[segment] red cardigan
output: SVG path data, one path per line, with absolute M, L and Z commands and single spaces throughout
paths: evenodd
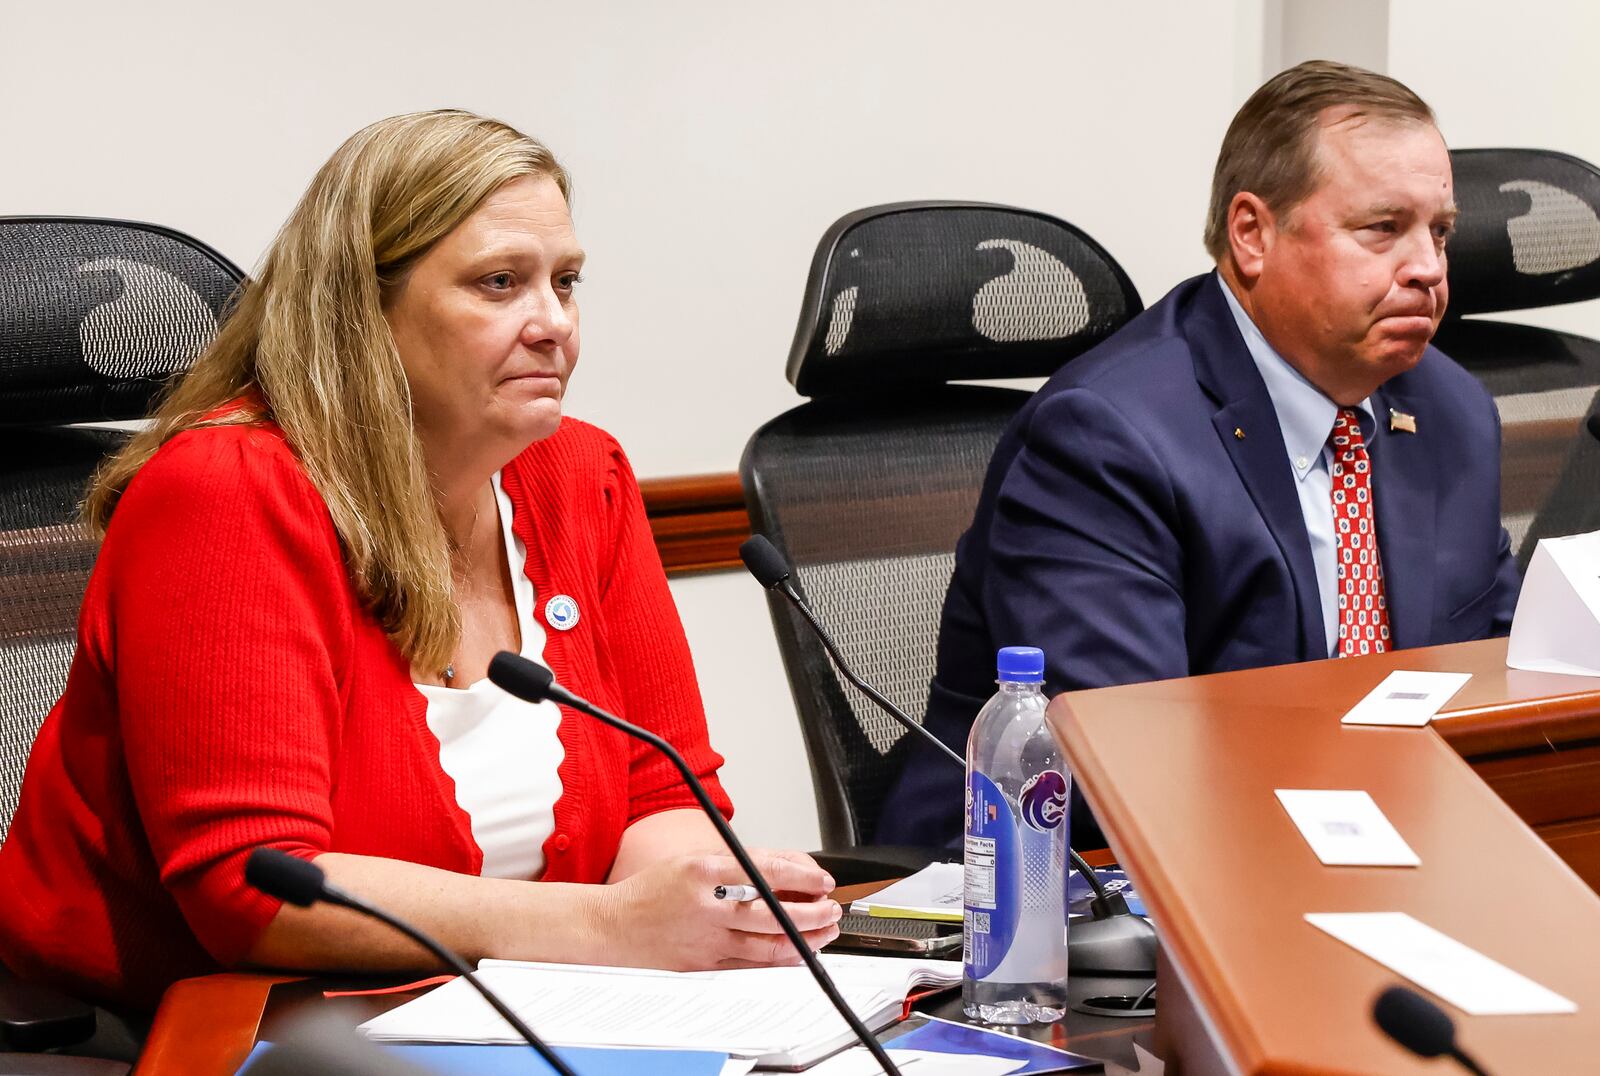
M 255 846 L 272 846 L 307 858 L 330 851 L 394 858 L 476 875 L 482 862 L 405 660 L 362 606 L 348 578 L 329 513 L 275 424 L 194 429 L 171 439 L 134 478 L 118 505 L 85 594 L 69 683 L 35 741 L 14 822 L 0 854 L 0 961 L 25 978 L 53 982 L 85 998 L 118 1007 L 149 1010 L 171 982 L 241 962 L 280 905 L 243 882 L 243 861 Z M 710 748 L 691 659 L 630 467 L 616 442 L 595 427 L 568 419 L 554 436 L 530 446 L 501 472 L 542 618 L 552 595 L 575 598 L 580 618 L 570 630 L 548 629 L 543 655 L 559 683 L 674 742 L 728 815 L 732 808 L 714 775 L 723 760 Z M 626 826 L 645 815 L 696 804 L 674 768 L 659 753 L 575 712 L 564 709 L 558 732 L 564 751 L 552 834 L 544 845 L 547 881 L 603 882 Z

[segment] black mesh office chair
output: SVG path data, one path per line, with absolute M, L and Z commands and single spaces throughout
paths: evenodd
M 0 841 L 8 831 L 31 745 L 43 719 L 63 689 L 75 646 L 76 619 L 97 547 L 75 520 L 88 478 L 101 459 L 128 436 L 122 431 L 72 428 L 70 424 L 141 418 L 170 375 L 187 368 L 210 340 L 231 296 L 244 277 L 220 254 L 186 236 L 150 225 L 93 219 L 0 217 Z M 0 1050 L 37 1051 L 72 1043 L 94 1032 L 93 1012 L 44 989 L 14 982 L 0 968 Z
M 754 530 L 767 535 L 794 566 L 794 585 L 810 601 L 862 676 L 919 721 L 934 668 L 937 627 L 957 539 L 970 523 L 985 469 L 1001 431 L 1030 393 L 1015 389 L 947 384 L 951 381 L 1042 376 L 1109 336 L 1143 307 L 1127 275 L 1098 244 L 1073 226 L 1038 212 L 975 203 L 925 202 L 872 207 L 845 216 L 825 233 L 814 257 L 787 375 L 808 401 L 760 427 L 746 445 L 740 471 Z M 837 676 L 821 646 L 785 602 L 769 594 L 777 639 L 800 717 L 816 792 L 824 849 L 841 850 L 862 845 L 871 835 L 904 731 Z
M 1483 319 L 1478 315 L 1550 306 L 1600 297 L 1600 170 L 1564 153 L 1516 149 L 1477 149 L 1452 152 L 1456 199 L 1462 214 L 1449 247 L 1451 293 L 1447 318 L 1436 339 L 1438 346 L 1481 379 L 1497 400 L 1503 424 L 1502 513 L 1521 567 L 1525 569 L 1539 538 L 1600 529 L 1600 445 L 1584 428 L 1584 419 L 1600 405 L 1600 341 L 1553 330 Z

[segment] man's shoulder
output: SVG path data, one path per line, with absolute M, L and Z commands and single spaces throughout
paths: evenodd
M 1160 401 L 1195 393 L 1193 350 L 1187 330 L 1202 288 L 1210 285 L 1211 273 L 1182 282 L 1100 344 L 1064 365 L 1038 392 L 1038 403 L 1071 390 L 1087 390 L 1110 401 L 1158 407 Z

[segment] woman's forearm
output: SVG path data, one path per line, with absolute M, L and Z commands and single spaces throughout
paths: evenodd
M 582 963 L 599 962 L 607 948 L 609 903 L 605 886 L 521 881 L 470 876 L 397 860 L 328 852 L 314 860 L 334 884 L 423 930 L 473 964 L 484 957 Z M 325 903 L 301 909 L 285 904 L 246 957 L 252 965 L 294 969 L 382 971 L 438 967 L 431 954 L 391 928 L 359 913 Z
M 607 880 L 614 883 L 630 876 L 652 865 L 677 856 L 704 852 L 726 854 L 728 850 L 721 836 L 712 824 L 698 808 L 666 810 L 637 820 L 625 830 Z
M 793 962 L 800 959 L 767 908 L 754 903 L 714 899 L 715 887 L 745 880 L 736 861 L 722 852 L 683 853 L 704 846 L 712 826 L 684 812 L 666 812 L 636 822 L 623 836 L 629 855 L 618 862 L 633 871 L 604 885 L 520 881 L 469 876 L 394 860 L 334 853 L 315 859 L 333 883 L 425 931 L 472 963 L 487 957 L 585 964 L 616 964 L 686 970 Z M 397 971 L 437 968 L 433 956 L 385 925 L 344 908 L 322 905 L 307 909 L 283 906 L 246 958 L 255 965 L 310 971 Z M 834 881 L 804 853 L 752 851 L 756 864 L 782 898 L 806 945 L 817 950 L 838 935 L 839 904 L 825 898 Z

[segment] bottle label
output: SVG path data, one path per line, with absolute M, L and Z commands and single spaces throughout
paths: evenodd
M 1046 832 L 1060 827 L 1067 814 L 1068 784 L 1063 774 L 1054 770 L 1045 770 L 1035 775 L 1024 784 L 1020 799 L 1021 814 L 1024 822 L 1037 831 Z
M 999 788 L 984 774 L 973 772 L 968 775 L 966 798 L 967 818 L 964 857 L 964 903 L 963 930 L 965 974 L 974 979 L 986 978 L 999 966 L 1010 949 L 1017 930 L 1020 907 L 1019 844 L 1015 812 Z

